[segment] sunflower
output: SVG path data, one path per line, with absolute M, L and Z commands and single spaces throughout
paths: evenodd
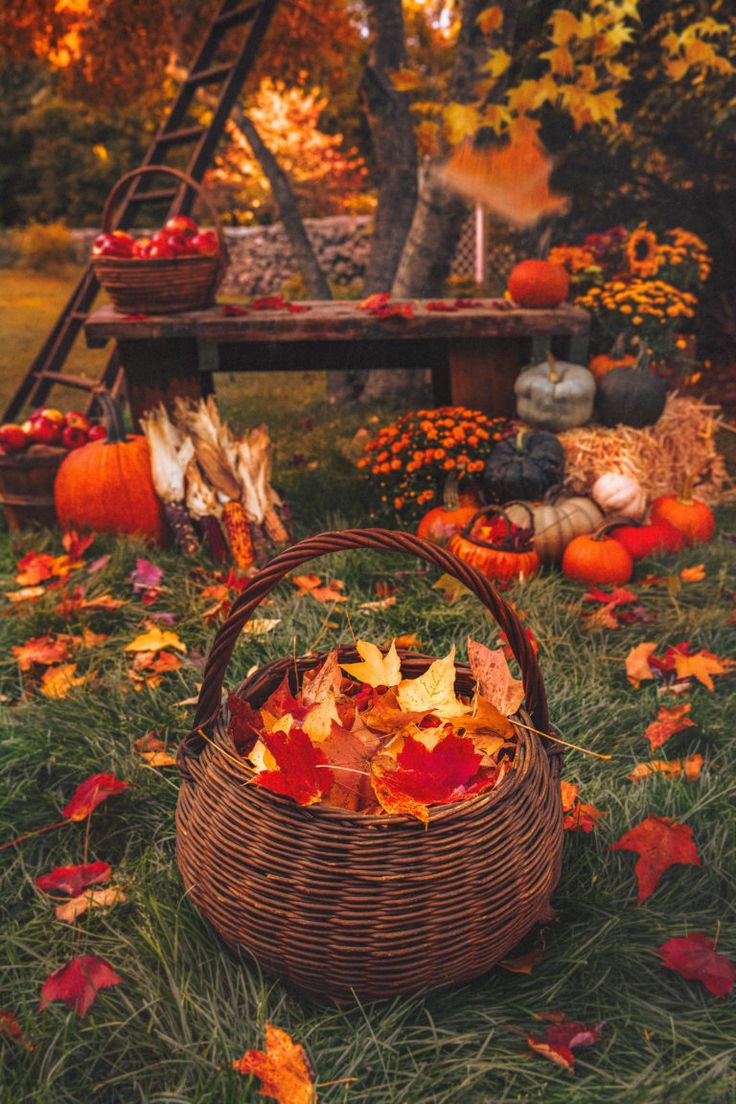
M 631 234 L 626 244 L 626 252 L 630 272 L 641 277 L 652 276 L 657 272 L 660 262 L 658 241 L 655 234 L 647 228 L 646 223 L 642 223 Z

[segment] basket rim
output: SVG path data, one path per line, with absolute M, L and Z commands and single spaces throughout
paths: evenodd
M 102 256 L 92 256 L 92 262 L 95 266 L 102 265 L 109 267 L 120 265 L 124 267 L 131 266 L 143 266 L 147 269 L 161 268 L 168 265 L 192 262 L 206 262 L 218 265 L 223 262 L 220 254 L 183 254 L 177 257 L 163 258 L 122 257 Z
M 504 802 L 521 783 L 530 766 L 530 756 L 537 755 L 557 759 L 554 749 L 546 749 L 536 732 L 529 732 L 515 724 L 514 718 L 522 716 L 526 725 L 531 719 L 525 709 L 520 709 L 509 719 L 514 726 L 517 736 L 517 748 L 511 767 L 498 784 L 485 791 L 454 802 L 428 806 L 429 822 L 452 819 L 465 819 L 466 813 Z M 420 823 L 408 814 L 384 814 L 370 816 L 321 802 L 303 806 L 283 795 L 278 794 L 263 787 L 258 787 L 258 792 L 266 800 L 273 801 L 306 823 L 315 818 L 349 822 L 352 828 L 361 827 L 366 831 L 375 826 L 401 826 L 414 828 Z M 209 741 L 201 754 L 214 756 L 216 748 L 221 754 L 222 768 L 235 775 L 234 759 L 243 765 L 237 770 L 246 776 L 245 785 L 252 785 L 257 773 L 238 752 L 227 730 L 229 710 L 225 701 L 221 706 Z M 236 686 L 232 693 L 241 698 L 243 688 L 272 667 L 277 674 L 283 666 L 293 664 L 293 657 L 281 657 L 259 667 Z M 310 665 L 297 672 L 299 676 L 318 665 L 329 653 L 321 652 L 298 658 Z M 428 667 L 437 658 L 398 648 L 399 658 L 425 661 Z M 457 675 L 470 675 L 470 666 L 466 663 L 456 663 Z M 356 655 L 355 650 L 346 646 L 336 650 Z

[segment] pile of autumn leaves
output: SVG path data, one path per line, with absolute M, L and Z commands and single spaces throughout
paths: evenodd
M 511 766 L 517 738 L 509 716 L 519 710 L 524 694 L 522 683 L 512 676 L 502 649 L 493 650 L 469 639 L 468 655 L 475 691 L 472 697 L 456 696 L 455 647 L 445 658 L 434 661 L 416 678 L 403 678 L 395 641 L 384 654 L 377 645 L 358 639 L 356 646 L 361 662 L 341 663 L 337 651 L 331 651 L 317 669 L 306 674 L 297 695 L 292 694 L 287 677 L 258 709 L 232 693 L 229 697 L 229 733 L 237 749 L 257 772 L 253 782 L 304 805 L 322 803 L 367 815 L 409 815 L 429 826 L 429 805 L 443 805 L 472 797 L 495 786 Z

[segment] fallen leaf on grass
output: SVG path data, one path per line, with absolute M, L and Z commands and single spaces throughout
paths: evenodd
M 76 898 L 87 887 L 107 882 L 111 874 L 111 868 L 108 863 L 101 861 L 92 863 L 57 867 L 48 874 L 40 876 L 35 879 L 36 886 L 45 893 L 59 893 Z
M 701 865 L 691 828 L 685 824 L 675 822 L 671 818 L 651 815 L 627 832 L 616 842 L 609 846 L 609 850 L 630 850 L 639 854 L 635 869 L 638 885 L 638 906 L 651 895 L 662 875 L 672 864 Z
M 242 1058 L 233 1061 L 233 1069 L 245 1076 L 254 1075 L 261 1080 L 261 1095 L 270 1096 L 280 1104 L 316 1104 L 317 1098 L 312 1071 L 305 1052 L 301 1045 L 297 1044 L 287 1032 L 265 1023 L 265 1051 L 252 1049 L 246 1051 Z
M 104 908 L 111 907 L 117 903 L 126 901 L 125 894 L 122 888 L 117 886 L 110 886 L 99 889 L 91 889 L 59 905 L 55 909 L 56 918 L 62 922 L 72 923 L 89 909 Z
M 78 534 L 76 530 L 67 530 L 62 537 L 62 545 L 69 556 L 73 559 L 78 559 L 87 551 L 94 541 L 95 537 L 94 533 L 82 535 Z
M 141 634 L 125 646 L 124 651 L 129 652 L 155 652 L 171 648 L 186 653 L 187 648 L 176 633 L 163 630 L 159 627 L 155 626 L 145 633 Z
M 348 602 L 348 597 L 342 593 L 345 585 L 343 581 L 338 579 L 333 580 L 323 586 L 321 577 L 314 574 L 292 576 L 292 582 L 298 589 L 300 595 L 308 594 L 318 602 Z
M 135 746 L 141 757 L 149 767 L 159 767 L 176 765 L 176 758 L 167 750 L 165 744 L 151 732 L 135 740 Z
M 18 604 L 28 601 L 34 601 L 40 599 L 46 592 L 42 586 L 28 586 L 15 591 L 4 592 L 5 597 L 13 604 Z
M 680 578 L 686 582 L 693 582 L 702 581 L 706 576 L 705 566 L 704 563 L 700 563 L 700 564 L 684 568 L 680 572 Z
M 397 603 L 398 599 L 396 595 L 388 595 L 382 598 L 370 601 L 363 602 L 359 604 L 358 608 L 362 610 L 371 611 L 380 611 L 391 607 Z
M 715 687 L 711 676 L 716 675 L 726 674 L 733 665 L 733 661 L 729 659 L 721 659 L 701 648 L 701 651 L 692 655 L 677 654 L 674 658 L 675 669 L 679 679 L 694 677 L 709 690 L 713 691 Z
M 662 965 L 675 971 L 688 980 L 698 980 L 715 996 L 724 998 L 732 991 L 736 977 L 736 967 L 727 956 L 715 953 L 715 945 L 703 932 L 693 932 L 688 937 L 672 938 L 657 949 L 663 960 Z
M 152 589 L 156 590 L 160 588 L 160 583 L 164 573 L 163 569 L 151 562 L 141 557 L 136 557 L 136 566 L 129 578 L 135 592 L 141 591 L 145 592 Z
M 527 1037 L 527 1043 L 534 1052 L 567 1069 L 571 1070 L 574 1066 L 574 1049 L 585 1046 L 590 1046 L 599 1041 L 603 1022 L 591 1027 L 563 1019 L 548 1026 L 541 1037 L 530 1034 Z
M 33 1052 L 35 1048 L 34 1044 L 25 1039 L 20 1026 L 16 1018 L 12 1012 L 8 1010 L 0 1010 L 0 1037 L 8 1038 L 23 1046 L 28 1052 Z
M 563 812 L 569 812 L 573 807 L 577 798 L 579 788 L 577 784 L 564 780 L 560 780 L 562 807 Z
M 242 631 L 247 634 L 257 636 L 265 635 L 273 630 L 281 623 L 281 619 L 257 618 L 253 618 L 245 622 Z
M 356 640 L 356 649 L 361 657 L 362 662 L 347 664 L 340 664 L 341 669 L 359 681 L 372 687 L 384 686 L 389 687 L 398 686 L 401 682 L 401 674 L 400 661 L 394 641 L 385 656 L 375 644 L 361 640 Z M 406 709 L 412 708 L 402 702 L 402 707 Z
M 501 967 L 512 973 L 522 973 L 527 975 L 531 975 L 534 967 L 541 959 L 544 953 L 545 947 L 544 933 L 546 929 L 542 928 L 539 932 L 536 941 L 530 949 L 523 953 L 513 958 L 501 960 L 499 964 Z
M 396 637 L 394 641 L 397 649 L 418 650 L 422 648 L 422 644 L 416 633 L 409 633 Z
M 586 833 L 591 832 L 594 828 L 597 821 L 608 814 L 599 810 L 593 804 L 584 804 L 579 802 L 572 807 L 563 820 L 563 830 L 580 830 Z
M 111 773 L 98 773 L 89 777 L 79 784 L 72 797 L 62 811 L 62 816 L 73 821 L 80 821 L 86 818 L 95 808 L 109 797 L 123 791 L 129 787 L 129 783 L 118 779 Z
M 36 664 L 48 666 L 69 659 L 71 655 L 70 645 L 72 637 L 65 635 L 61 635 L 53 633 L 46 633 L 39 636 L 30 638 L 20 645 L 14 645 L 11 650 L 17 661 L 21 671 L 28 671 Z
M 685 780 L 692 781 L 698 778 L 701 772 L 704 761 L 703 756 L 699 754 L 694 754 L 685 758 L 680 758 L 672 760 L 652 760 L 648 762 L 637 764 L 627 778 L 632 781 L 641 781 L 650 776 L 657 773 L 672 777 L 684 776 Z
M 40 685 L 40 693 L 49 698 L 58 700 L 66 698 L 73 688 L 84 685 L 89 679 L 93 677 L 91 672 L 80 676 L 76 675 L 77 663 L 71 662 L 48 668 L 43 674 Z
M 633 592 L 627 589 L 619 587 L 615 587 L 609 594 L 600 588 L 593 586 L 590 590 L 583 595 L 583 601 L 598 602 L 608 606 L 616 606 L 624 604 L 628 604 L 636 601 L 638 596 Z
M 639 687 L 641 681 L 655 678 L 648 660 L 656 650 L 658 644 L 651 642 L 643 642 L 630 650 L 625 661 L 625 667 L 628 680 L 635 688 Z
M 675 597 L 682 589 L 682 582 L 679 576 L 675 574 L 665 576 L 653 574 L 649 574 L 643 579 L 639 581 L 639 586 L 646 589 L 654 587 L 663 587 L 667 589 L 671 597 Z
M 63 1002 L 69 1011 L 75 1011 L 82 1018 L 94 1002 L 98 990 L 121 983 L 122 979 L 113 969 L 107 961 L 95 955 L 87 954 L 75 958 L 54 972 L 43 982 L 39 1010 L 43 1011 L 50 1002 L 59 1001 Z
M 432 586 L 432 589 L 442 590 L 444 599 L 448 604 L 452 604 L 457 601 L 460 597 L 471 595 L 472 592 L 458 579 L 448 574 L 442 574 Z
M 126 604 L 125 600 L 114 598 L 110 593 L 104 593 L 88 599 L 83 585 L 76 585 L 70 595 L 64 590 L 55 610 L 61 616 L 69 618 L 77 610 L 100 611 L 114 611 Z
M 16 584 L 23 587 L 36 585 L 53 577 L 55 557 L 48 553 L 40 553 L 31 550 L 17 562 Z
M 469 638 L 467 648 L 471 672 L 478 684 L 479 694 L 494 705 L 503 715 L 508 717 L 519 709 L 524 698 L 524 689 L 522 681 L 513 677 L 502 649 L 492 650 Z
M 662 745 L 673 735 L 687 727 L 694 727 L 695 723 L 688 716 L 692 707 L 692 703 L 685 703 L 678 706 L 669 707 L 665 705 L 660 707 L 656 720 L 650 723 L 644 733 L 644 737 L 648 740 L 653 751 Z

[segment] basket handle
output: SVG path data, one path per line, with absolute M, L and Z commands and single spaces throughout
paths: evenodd
M 228 258 L 228 251 L 219 216 L 205 189 L 192 177 L 180 170 L 164 165 L 151 165 L 141 167 L 131 171 L 119 178 L 108 195 L 103 211 L 102 220 L 102 231 L 106 233 L 111 232 L 115 218 L 115 210 L 118 200 L 131 181 L 146 174 L 165 173 L 176 177 L 183 181 L 188 187 L 195 191 L 204 204 L 212 220 L 217 236 L 223 266 Z
M 248 582 L 234 603 L 227 619 L 219 630 L 211 647 L 206 664 L 192 731 L 184 738 L 179 749 L 179 765 L 186 778 L 188 758 L 196 759 L 205 743 L 198 730 L 211 730 L 220 708 L 222 688 L 228 664 L 242 628 L 260 603 L 292 570 L 321 555 L 352 549 L 372 549 L 413 555 L 436 566 L 460 581 L 480 600 L 506 635 L 513 654 L 520 666 L 528 710 L 536 728 L 543 732 L 549 731 L 549 718 L 545 690 L 536 656 L 517 615 L 483 575 L 447 550 L 409 533 L 374 528 L 327 532 L 307 538 L 276 556 Z

